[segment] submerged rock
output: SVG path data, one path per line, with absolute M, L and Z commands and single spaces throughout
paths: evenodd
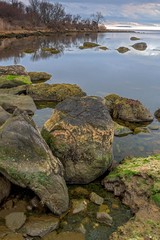
M 130 49 L 126 47 L 120 47 L 116 50 L 120 53 L 125 53 L 129 51 L 130 51 Z
M 64 166 L 65 170 L 65 178 L 68 183 L 88 183 L 92 181 L 103 174 L 107 170 L 111 164 L 112 160 L 112 145 L 114 130 L 113 123 L 107 108 L 104 104 L 102 99 L 97 97 L 77 97 L 68 99 L 57 105 L 55 110 L 53 114 L 49 120 L 45 123 L 42 132 L 43 136 L 49 145 L 55 155 L 60 159 Z
M 1 94 L 0 92 L 0 106 L 8 112 L 12 114 L 17 107 L 21 112 L 26 111 L 29 115 L 33 115 L 36 110 L 36 108 L 35 104 L 30 96 L 21 95 L 21 96 L 14 95 L 10 94 Z
M 50 210 L 57 214 L 60 214 L 68 209 L 68 193 L 66 185 L 63 176 L 63 167 L 59 160 L 53 156 L 49 148 L 46 143 L 41 136 L 34 123 L 25 113 L 20 114 L 17 110 L 5 123 L 0 129 L 0 172 L 8 178 L 12 182 L 22 187 L 27 187 L 34 191 L 40 198 L 43 203 L 47 205 Z
M 145 158 L 140 158 L 126 159 L 112 172 L 105 178 L 103 182 L 105 187 L 109 191 L 113 191 L 116 196 L 122 197 L 123 203 L 129 206 L 135 214 L 135 217 L 118 229 L 116 233 L 114 233 L 110 239 L 119 239 L 117 240 L 134 238 L 138 239 L 139 235 L 142 238 L 147 239 L 149 232 L 150 239 L 159 239 L 160 233 L 160 228 L 159 224 L 160 220 L 160 213 L 159 215 L 160 207 L 160 155 L 156 155 Z
M 131 129 L 125 126 L 123 126 L 119 124 L 116 122 L 114 122 L 114 135 L 117 136 L 121 137 L 124 136 L 134 133 L 133 132 L 132 130 L 129 130 Z
M 146 50 L 147 46 L 148 45 L 144 42 L 139 42 L 141 43 L 137 43 L 131 46 L 133 47 L 133 48 L 137 50 L 142 51 Z
M 131 37 L 130 40 L 133 41 L 140 40 L 140 38 L 136 37 Z
M 99 46 L 99 44 L 90 42 L 85 42 L 84 41 L 83 46 L 78 47 L 81 49 L 85 49 L 97 47 Z
M 93 191 L 90 195 L 90 200 L 94 203 L 98 205 L 99 205 L 103 204 L 104 200 L 105 199 L 99 196 L 99 195 L 94 192 Z
M 50 79 L 52 75 L 49 74 L 44 72 L 28 72 L 29 77 L 30 76 L 32 83 L 40 82 L 44 82 Z
M 123 121 L 132 122 L 150 122 L 153 120 L 153 116 L 152 115 L 149 111 L 140 101 L 121 97 L 115 94 L 110 94 L 105 97 L 105 103 L 108 108 L 113 119 L 119 119 Z

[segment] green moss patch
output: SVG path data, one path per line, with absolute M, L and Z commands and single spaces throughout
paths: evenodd
M 22 82 L 24 84 L 31 84 L 30 76 L 26 75 L 1 75 L 0 78 L 0 82 L 9 81 L 13 81 Z
M 90 42 L 85 42 L 84 41 L 83 46 L 80 46 L 79 49 L 85 49 L 97 47 L 99 46 L 99 44 Z

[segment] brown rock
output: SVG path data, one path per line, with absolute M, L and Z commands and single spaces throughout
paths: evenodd
M 13 212 L 15 213 L 11 213 L 5 217 L 6 225 L 10 230 L 14 231 L 20 229 L 24 224 L 26 220 L 26 215 L 22 212 Z

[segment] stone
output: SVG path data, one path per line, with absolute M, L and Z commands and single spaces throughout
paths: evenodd
M 155 111 L 154 116 L 158 119 L 160 119 L 160 109 L 159 109 Z
M 56 214 L 60 214 L 68 209 L 69 198 L 68 197 L 68 192 L 63 176 L 64 169 L 61 163 L 57 158 L 53 156 L 48 146 L 40 134 L 39 131 L 31 118 L 25 113 L 21 113 L 17 110 L 5 123 L 0 129 L 0 172 L 6 176 L 10 181 L 22 187 L 27 187 L 34 191 L 36 195 L 40 198 L 43 204 L 46 204 L 49 209 Z
M 131 46 L 133 47 L 133 48 L 140 51 L 143 51 L 147 49 L 147 44 L 144 42 L 139 42 L 141 43 L 137 43 Z
M 85 235 L 83 233 L 73 232 L 62 232 L 58 234 L 57 235 L 54 231 L 53 233 L 51 233 L 47 235 L 42 239 L 45 240 L 76 240 L 74 239 L 79 240 L 85 240 Z
M 139 123 L 146 122 L 151 122 L 153 121 L 153 117 L 149 110 L 143 105 L 140 101 L 126 98 L 119 96 L 116 94 L 110 94 L 105 97 L 105 103 L 113 119 L 118 119 L 127 122 Z
M 0 225 L 0 239 L 4 239 L 5 236 L 11 233 L 12 233 L 12 231 L 8 229 L 5 225 Z
M 12 65 L 8 66 L 0 66 L 0 75 L 28 75 L 24 67 L 20 65 Z
M 30 96 L 26 96 L 22 95 L 21 96 L 9 94 L 0 94 L 0 106 L 8 112 L 12 114 L 17 107 L 21 112 L 26 111 L 29 115 L 33 115 L 36 110 L 36 108 L 35 104 Z
M 15 231 L 21 228 L 24 224 L 26 220 L 26 214 L 25 216 L 24 212 L 13 212 L 15 213 L 11 213 L 5 217 L 5 221 L 6 225 L 10 230 Z
M 44 124 L 42 131 L 42 135 L 49 145 L 53 153 L 59 158 L 63 165 L 65 169 L 65 178 L 68 183 L 77 184 L 83 183 L 88 183 L 94 180 L 101 175 L 108 169 L 111 164 L 112 160 L 112 146 L 113 136 L 114 132 L 113 123 L 107 108 L 104 104 L 102 99 L 98 97 L 77 97 L 68 99 L 57 105 L 53 114 L 49 120 Z
M 97 212 L 97 216 L 96 217 L 98 222 L 103 223 L 109 226 L 111 226 L 113 222 L 113 219 L 112 218 L 108 213 L 104 212 Z
M 103 204 L 104 200 L 105 199 L 101 197 L 94 192 L 93 191 L 90 195 L 90 200 L 96 204 L 99 205 Z
M 101 212 L 110 213 L 110 210 L 108 206 L 109 205 L 103 204 L 99 206 L 98 212 Z
M 79 48 L 79 49 L 83 49 L 94 48 L 99 46 L 99 44 L 90 42 L 84 42 L 82 47 L 81 45 Z
M 131 129 L 125 126 L 123 126 L 115 122 L 114 123 L 114 136 L 116 136 L 120 137 L 125 136 L 131 134 L 133 134 L 133 131 L 131 130 L 129 130 Z
M 55 230 L 59 227 L 59 219 L 52 216 L 46 215 L 42 215 L 39 217 L 33 217 L 35 216 L 29 217 L 29 218 L 27 222 L 24 226 L 22 230 L 24 233 L 30 236 L 35 237 L 37 236 L 42 237 L 51 232 Z
M 67 98 L 74 96 L 78 96 L 81 97 L 86 95 L 80 88 L 78 85 L 74 84 L 47 84 L 41 83 L 39 84 L 31 85 L 27 86 L 27 95 L 29 95 L 32 97 L 34 101 L 47 101 L 60 102 L 66 99 Z
M 134 134 L 143 133 L 150 133 L 150 132 L 149 128 L 145 127 L 138 127 L 134 128 Z
M 131 37 L 130 40 L 132 41 L 136 41 L 141 39 L 137 37 L 136 37 Z
M 0 106 L 0 126 L 4 124 L 2 123 L 6 123 L 5 122 L 10 116 L 11 115 Z
M 88 201 L 84 199 L 80 200 L 72 199 L 72 213 L 75 214 L 79 213 L 79 212 L 87 210 L 87 207 Z
M 45 72 L 28 72 L 29 77 L 30 76 L 32 83 L 41 82 L 41 81 L 44 82 L 50 79 L 52 75 L 49 74 Z
M 23 235 L 19 233 L 11 233 L 7 235 L 2 239 L 5 240 L 25 240 L 23 237 Z
M 29 76 L 25 75 L 0 75 L 0 88 L 4 89 L 5 88 L 10 88 L 19 86 L 24 85 L 28 85 L 32 83 Z
M 125 53 L 129 51 L 130 51 L 130 49 L 126 47 L 120 47 L 116 50 L 120 53 Z
M 9 196 L 11 188 L 11 184 L 10 183 L 5 177 L 0 174 L 0 204 L 3 200 L 7 199 L 8 195 Z
M 71 190 L 71 194 L 76 197 L 78 197 L 78 198 L 83 196 L 84 197 L 88 197 L 90 193 L 89 192 L 88 190 L 80 186 L 76 187 L 75 189 Z

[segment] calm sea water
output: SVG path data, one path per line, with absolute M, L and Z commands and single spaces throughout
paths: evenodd
M 159 32 L 141 32 L 139 33 L 105 33 L 85 35 L 64 35 L 48 37 L 32 37 L 20 39 L 11 39 L 3 40 L 0 45 L 0 65 L 22 64 L 28 71 L 44 71 L 52 74 L 52 79 L 47 83 L 72 83 L 77 84 L 89 95 L 105 96 L 109 93 L 116 93 L 122 96 L 139 100 L 154 113 L 160 106 L 160 36 Z M 118 160 L 127 155 L 136 155 L 146 155 L 158 152 L 159 146 L 159 131 L 151 132 L 149 141 L 146 136 L 134 135 L 122 138 L 115 138 L 114 151 L 115 156 Z M 53 110 L 49 108 L 45 108 L 37 111 L 34 118 L 38 125 L 42 126 L 43 122 L 48 119 Z M 78 49 L 85 41 L 92 41 L 109 48 L 109 50 L 105 51 L 98 48 L 82 50 Z M 53 55 L 42 51 L 42 47 L 55 47 L 61 50 L 61 54 Z M 134 50 L 131 46 L 137 42 L 146 42 L 148 47 L 145 51 Z M 128 47 L 130 51 L 123 54 L 118 52 L 116 49 L 122 46 Z M 142 40 L 132 42 L 129 38 L 133 36 L 138 37 Z M 28 49 L 32 49 L 36 52 L 30 54 L 23 53 Z M 140 151 L 137 154 L 137 145 L 139 140 Z M 154 124 L 160 124 L 155 119 Z

